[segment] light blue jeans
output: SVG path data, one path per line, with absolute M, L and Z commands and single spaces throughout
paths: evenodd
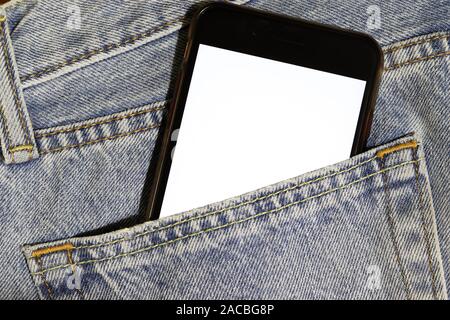
M 367 152 L 342 162 L 233 198 L 155 221 L 139 223 L 148 169 L 182 55 L 191 14 L 202 1 L 22 0 L 6 6 L 0 15 L 0 132 L 1 150 L 0 177 L 0 268 L 0 297 L 34 299 L 240 298 L 349 299 L 447 299 L 446 282 L 450 281 L 450 176 L 449 165 L 450 5 L 442 1 L 417 2 L 345 1 L 232 1 L 235 3 L 369 33 L 382 45 L 385 56 L 385 68 Z

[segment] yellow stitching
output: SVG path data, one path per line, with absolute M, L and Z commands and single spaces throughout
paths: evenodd
M 425 214 L 424 208 L 424 204 L 422 187 L 419 180 L 420 178 L 420 171 L 419 164 L 414 164 L 415 178 L 416 185 L 418 192 L 419 196 L 418 207 L 419 211 L 421 214 L 421 223 L 424 235 L 426 251 L 427 251 L 427 259 L 428 267 L 430 272 L 431 284 L 433 295 L 436 300 L 438 299 L 436 284 L 436 274 L 433 261 L 432 263 L 432 251 L 430 237 L 428 230 Z M 434 236 L 434 232 L 431 231 L 431 237 L 435 240 Z M 417 156 L 416 153 L 414 153 L 414 156 Z
M 7 119 L 3 110 L 4 108 L 1 104 L 0 107 L 0 112 L 3 119 L 3 121 L 6 133 L 6 137 L 8 142 L 9 147 L 11 144 L 11 134 L 7 123 Z M 11 162 L 14 163 L 15 163 L 14 155 L 12 153 L 11 158 Z M 1 24 L 0 25 L 0 33 L 3 29 L 3 28 Z M 4 20 L 0 20 L 0 23 L 6 21 Z M 6 57 L 5 58 L 6 60 Z
M 196 220 L 200 219 L 224 212 L 230 210 L 236 209 L 246 205 L 252 204 L 290 191 L 301 187 L 307 185 L 338 175 L 354 170 L 376 159 L 376 157 L 373 157 L 349 168 L 326 175 L 315 179 L 309 180 L 304 182 L 263 196 L 228 207 L 218 210 L 207 213 L 206 214 L 179 221 L 175 223 L 156 229 L 154 229 L 140 233 L 131 238 L 122 238 L 118 239 L 108 242 L 100 243 L 95 245 L 91 245 L 74 247 L 74 250 L 92 248 L 94 248 L 120 243 L 124 241 L 130 241 L 153 232 L 162 231 L 166 229 L 170 228 Z
M 25 150 L 28 150 L 29 154 L 29 159 L 31 160 L 32 151 L 33 147 L 32 145 L 21 145 L 23 146 L 9 147 L 9 149 L 8 149 L 11 154 L 11 161 L 14 165 L 16 163 L 14 155 L 14 152 Z M 11 136 L 7 122 L 6 116 L 5 115 L 3 111 L 3 107 L 4 106 L 0 105 L 0 114 L 3 120 L 4 128 L 6 132 L 6 138 L 8 146 L 12 145 L 11 144 L 11 140 L 10 136 Z M 27 149 L 31 146 L 31 150 Z
M 9 151 L 12 153 L 23 151 L 27 151 L 31 152 L 33 149 L 33 145 L 22 145 L 18 146 L 9 148 Z
M 12 69 L 10 58 L 9 60 L 10 55 L 7 49 L 7 45 L 8 45 L 6 37 L 5 29 L 1 26 L 0 29 L 3 39 L 4 39 L 2 47 L 3 47 L 3 51 L 5 59 L 5 63 L 7 68 L 8 78 L 9 83 L 10 81 L 11 89 L 13 92 L 16 104 L 15 104 L 23 132 L 25 136 L 28 143 L 31 144 L 31 140 L 29 130 L 28 132 L 27 126 L 24 119 L 23 111 L 23 107 L 21 99 L 17 96 L 17 89 L 15 85 L 14 74 L 13 67 Z
M 2 23 L 6 21 L 6 17 L 4 15 L 0 15 L 0 23 Z
M 40 258 L 41 256 L 57 252 L 64 251 L 69 251 L 73 249 L 74 247 L 71 243 L 68 243 L 64 244 L 55 246 L 38 249 L 33 251 L 31 255 L 34 258 Z
M 38 134 L 34 135 L 38 138 L 42 138 L 55 135 L 61 133 L 65 133 L 72 132 L 78 130 L 85 129 L 99 125 L 105 124 L 130 118 L 136 116 L 149 113 L 154 112 L 165 109 L 166 101 L 164 101 L 162 106 L 154 107 L 150 109 L 146 110 L 137 111 L 126 115 L 113 117 L 109 119 L 107 119 L 93 123 L 78 126 L 71 128 L 63 129 L 50 132 L 46 133 Z
M 147 231 L 138 234 L 131 238 L 122 238 L 118 239 L 108 242 L 98 244 L 75 247 L 75 250 L 81 249 L 94 248 L 120 243 L 126 241 L 130 241 L 153 232 L 161 231 L 183 224 L 200 219 L 201 219 L 227 211 L 235 209 L 267 199 L 293 190 L 322 180 L 338 175 L 354 170 L 372 161 L 378 157 L 376 156 L 369 159 L 351 167 L 337 172 L 310 180 L 304 182 L 269 194 L 228 207 L 224 208 L 214 211 L 198 216 L 193 217 L 183 220 L 177 222 L 160 228 Z
M 76 265 L 73 260 L 71 252 L 72 252 L 73 245 L 72 248 L 66 251 L 68 260 L 70 265 L 72 266 L 72 270 L 74 274 L 75 273 L 75 269 Z
M 450 51 L 447 51 L 428 56 L 418 58 L 406 61 L 406 62 L 395 64 L 389 67 L 385 67 L 384 71 L 388 71 L 396 69 L 406 65 L 414 64 L 415 63 L 432 59 L 438 57 L 450 55 Z
M 382 158 L 386 155 L 391 153 L 405 149 L 414 149 L 418 147 L 417 141 L 413 140 L 407 142 L 398 144 L 381 150 L 376 153 L 376 155 L 378 158 Z
M 178 23 L 187 23 L 187 21 L 182 18 L 177 18 L 154 28 L 141 33 L 137 34 L 135 39 L 132 37 L 117 43 L 113 43 L 106 45 L 102 48 L 94 49 L 86 53 L 57 64 L 54 66 L 45 68 L 32 74 L 26 75 L 22 77 L 22 81 L 26 81 L 33 78 L 38 77 L 47 73 L 53 72 L 66 66 L 71 65 L 100 53 L 107 52 L 112 48 L 119 48 L 126 45 L 135 43 L 139 39 L 143 39 L 151 36 L 157 33 Z
M 446 39 L 450 38 L 450 35 L 446 34 L 442 35 L 439 35 L 431 37 L 432 38 L 423 39 L 413 42 L 408 43 L 394 47 L 387 49 L 384 50 L 385 53 L 391 53 L 403 48 L 407 48 L 412 46 L 426 43 L 441 39 Z
M 11 136 L 7 122 L 7 119 L 3 110 L 4 109 L 3 105 L 0 104 L 0 112 L 1 116 L 3 119 L 4 127 L 6 132 L 8 144 L 10 147 L 11 143 Z
M 353 166 L 346 169 L 342 170 L 320 177 L 310 180 L 304 182 L 263 196 L 228 207 L 218 210 L 207 213 L 206 214 L 179 221 L 175 223 L 156 229 L 154 229 L 140 233 L 131 238 L 122 238 L 107 242 L 101 243 L 95 245 L 91 245 L 81 246 L 74 247 L 74 250 L 83 249 L 89 249 L 120 243 L 124 241 L 130 241 L 153 232 L 157 232 L 196 220 L 200 219 L 224 212 L 230 210 L 236 209 L 246 205 L 252 204 L 278 195 L 301 187 L 307 185 L 338 175 L 348 172 L 352 171 L 376 159 L 376 156 L 371 158 Z
M 196 232 L 171 240 L 158 244 L 133 251 L 106 258 L 81 261 L 76 264 L 79 265 L 91 264 L 115 259 L 133 255 L 157 248 L 202 234 L 222 229 L 233 225 L 242 223 L 268 214 L 275 213 L 295 205 L 338 191 L 344 189 L 368 179 L 379 174 L 401 167 L 424 160 L 423 157 L 417 160 L 407 161 L 401 163 L 370 174 L 345 185 L 305 198 L 301 200 L 290 203 L 278 208 L 262 212 L 255 215 L 219 226 L 209 228 Z M 66 264 L 64 265 L 60 265 L 37 272 L 30 273 L 33 275 L 38 275 L 70 266 L 71 265 Z
M 406 272 L 402 258 L 399 248 L 398 238 L 396 230 L 396 221 L 394 220 L 392 206 L 391 208 L 390 190 L 389 178 L 387 174 L 382 174 L 382 179 L 383 183 L 382 185 L 385 198 L 385 207 L 386 215 L 389 227 L 390 235 L 397 264 L 398 264 L 400 273 L 405 289 L 408 301 L 411 299 L 411 293 L 410 289 L 409 278 Z M 384 169 L 384 163 L 383 158 L 380 158 L 379 164 L 381 170 Z
M 343 170 L 327 175 L 298 184 L 272 193 L 228 207 L 224 208 L 201 215 L 193 217 L 183 220 L 177 222 L 160 228 L 154 229 L 140 233 L 131 238 L 122 238 L 107 242 L 94 245 L 78 246 L 74 248 L 74 250 L 100 247 L 120 243 L 126 241 L 130 241 L 142 236 L 144 236 L 150 233 L 161 231 L 183 224 L 200 219 L 206 218 L 210 216 L 222 213 L 226 211 L 237 209 L 241 207 L 261 201 L 270 198 L 274 197 L 280 194 L 285 193 L 310 184 L 338 175 L 354 170 L 376 159 L 376 156 L 369 159 L 347 169 Z
M 54 152 L 58 152 L 63 150 L 82 147 L 88 145 L 94 144 L 99 142 L 113 140 L 119 138 L 128 136 L 137 133 L 149 130 L 160 126 L 160 124 L 156 124 L 154 125 L 138 129 L 133 131 L 120 134 L 107 137 L 78 144 L 74 145 L 68 145 L 63 147 L 45 150 L 41 151 L 40 154 L 43 155 Z
M 48 282 L 44 273 L 42 273 L 41 277 L 46 288 L 50 299 L 53 299 L 53 291 L 49 283 Z M 36 264 L 37 264 L 39 269 L 43 271 L 43 265 L 39 257 L 37 257 L 36 260 Z

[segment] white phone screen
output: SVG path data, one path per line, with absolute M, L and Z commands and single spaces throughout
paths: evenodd
M 351 151 L 365 88 L 366 81 L 241 53 L 201 44 L 198 51 L 187 99 L 160 214 L 162 217 L 189 210 L 257 189 L 348 158 Z

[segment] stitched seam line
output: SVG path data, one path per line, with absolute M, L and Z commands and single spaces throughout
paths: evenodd
M 53 291 L 51 287 L 46 278 L 46 276 L 43 272 L 41 275 L 41 278 L 43 282 L 45 287 L 46 287 L 50 300 L 53 300 Z M 38 256 L 36 259 L 36 264 L 38 265 L 39 269 L 43 271 L 44 270 L 43 267 L 41 259 Z
M 177 18 L 151 29 L 144 32 L 130 37 L 117 43 L 111 43 L 99 48 L 91 50 L 86 53 L 70 58 L 66 61 L 62 62 L 50 67 L 45 68 L 34 73 L 23 76 L 21 79 L 24 82 L 33 78 L 36 78 L 49 73 L 54 72 L 66 66 L 69 66 L 79 62 L 90 58 L 101 53 L 106 53 L 112 50 L 117 49 L 136 42 L 143 39 L 151 36 L 178 23 L 187 23 L 183 18 Z
M 189 238 L 228 227 L 237 224 L 252 220 L 268 214 L 275 213 L 295 205 L 336 192 L 354 185 L 382 173 L 414 163 L 424 160 L 422 158 L 417 160 L 406 161 L 396 165 L 380 170 L 349 183 L 336 188 L 331 189 L 313 196 L 308 197 L 298 201 L 293 202 L 278 208 L 259 213 L 255 215 L 235 221 L 219 226 L 209 228 L 183 236 L 175 239 L 126 253 L 123 253 L 115 256 L 99 259 L 95 259 L 77 262 L 77 265 L 93 264 L 94 263 L 105 261 L 133 255 L 183 240 Z M 63 265 L 59 265 L 36 272 L 32 273 L 34 276 L 67 267 L 69 265 L 65 264 Z
M 422 188 L 420 187 L 419 174 L 419 166 L 417 162 L 414 165 L 415 176 L 415 180 L 419 196 L 419 203 L 418 208 L 421 215 L 421 222 L 425 240 L 425 246 L 427 254 L 427 258 L 428 266 L 430 274 L 432 291 L 434 299 L 437 301 L 438 297 L 436 285 L 436 274 L 433 266 L 432 259 L 430 237 L 428 231 L 425 215 L 424 209 L 423 194 Z M 413 158 L 418 158 L 416 152 L 413 152 Z
M 137 133 L 147 131 L 152 129 L 157 128 L 161 125 L 159 123 L 150 126 L 134 130 L 133 131 L 115 135 L 106 137 L 104 138 L 93 140 L 79 144 L 69 145 L 62 147 L 44 150 L 41 151 L 40 154 L 43 155 L 50 153 L 57 152 L 68 149 L 77 148 L 97 143 L 104 141 L 114 140 L 115 139 L 128 136 Z
M 10 56 L 8 52 L 7 45 L 7 38 L 5 28 L 3 27 L 3 23 L 0 23 L 0 27 L 3 39 L 3 50 L 5 58 L 5 63 L 7 68 L 8 78 L 11 88 L 13 92 L 20 124 L 24 133 L 27 144 L 32 144 L 31 142 L 30 133 L 24 119 L 23 110 L 22 100 L 18 98 L 17 88 L 15 84 L 13 69 L 11 65 Z M 32 151 L 27 152 L 33 152 Z
M 106 45 L 104 47 L 91 50 L 86 53 L 70 58 L 67 61 L 59 63 L 55 65 L 21 77 L 22 82 L 54 72 L 66 66 L 68 66 L 87 59 L 101 53 L 106 53 L 110 51 L 136 42 L 174 25 L 177 23 L 184 23 L 188 26 L 189 22 L 182 18 L 178 18 L 173 20 L 149 30 L 130 37 L 120 42 Z M 450 36 L 444 35 L 421 40 L 385 50 L 385 54 L 396 51 L 402 48 L 410 47 L 415 45 L 427 43 L 439 39 L 449 38 Z
M 417 58 L 393 65 L 389 67 L 387 67 L 383 70 L 388 71 L 393 70 L 401 67 L 407 65 L 413 64 L 418 62 L 425 61 L 438 57 L 441 57 L 450 55 L 450 51 L 445 51 L 433 55 Z
M 72 258 L 72 253 L 70 249 L 68 252 L 67 250 L 67 255 L 68 261 L 71 266 L 73 276 L 77 275 L 76 274 L 77 266 L 75 262 L 74 262 Z M 76 288 L 75 290 L 78 294 L 81 300 L 85 300 L 85 297 L 83 292 L 81 288 L 80 286 L 80 288 Z
M 9 149 L 11 145 L 11 136 L 7 122 L 7 120 L 3 110 L 4 109 L 2 104 L 0 104 L 0 114 L 3 120 L 3 127 L 6 134 L 5 134 L 7 142 L 7 145 L 5 145 L 5 149 Z
M 177 222 L 160 228 L 150 230 L 140 233 L 136 235 L 131 238 L 122 238 L 107 242 L 97 244 L 93 245 L 79 246 L 74 247 L 72 250 L 85 249 L 89 249 L 112 245 L 126 241 L 127 242 L 154 232 L 162 231 L 180 225 L 193 221 L 205 218 L 214 215 L 219 214 L 231 210 L 237 209 L 244 206 L 252 204 L 270 198 L 274 197 L 279 195 L 322 180 L 349 172 L 355 170 L 360 167 L 378 158 L 375 156 L 371 158 L 353 166 L 349 168 L 342 170 L 298 184 L 292 186 L 275 192 L 270 193 L 266 195 L 231 206 L 214 211 L 198 216 L 193 217 L 183 220 Z
M 397 263 L 399 267 L 402 280 L 408 301 L 412 299 L 411 290 L 405 268 L 401 257 L 396 230 L 396 225 L 392 210 L 391 205 L 390 195 L 388 185 L 389 187 L 389 182 L 388 177 L 385 170 L 382 175 L 383 183 L 383 188 L 386 200 L 386 214 L 390 232 L 390 235 Z M 378 159 L 380 159 L 380 167 L 383 171 L 384 167 L 384 161 L 382 157 Z
M 141 115 L 158 111 L 165 109 L 165 104 L 168 102 L 163 102 L 164 106 L 154 107 L 150 109 L 133 112 L 129 114 L 121 116 L 116 116 L 111 118 L 96 122 L 84 125 L 76 126 L 72 128 L 62 129 L 46 133 L 36 134 L 36 138 L 43 138 L 51 136 L 62 133 L 66 133 L 73 132 L 78 130 L 85 129 L 93 127 L 100 125 L 118 121 L 130 118 Z
M 411 47 L 417 45 L 423 44 L 437 40 L 444 39 L 449 39 L 450 37 L 450 35 L 446 34 L 442 35 L 439 35 L 435 36 L 425 39 L 423 39 L 398 46 L 387 49 L 384 50 L 385 53 L 392 53 L 398 50 L 405 48 Z
M 93 245 L 79 246 L 75 247 L 74 250 L 83 249 L 96 248 L 111 245 L 119 243 L 126 241 L 131 241 L 142 236 L 144 236 L 150 233 L 161 231 L 183 224 L 208 217 L 225 212 L 226 211 L 232 210 L 264 200 L 274 197 L 279 195 L 319 181 L 336 176 L 355 170 L 360 167 L 376 159 L 377 155 L 371 158 L 353 166 L 349 168 L 342 170 L 320 177 L 297 184 L 287 188 L 270 193 L 266 195 L 231 206 L 227 207 L 201 215 L 193 217 L 173 223 L 163 227 L 143 232 L 136 235 L 131 238 L 122 238 L 107 242 L 97 244 Z M 416 143 L 415 146 L 416 148 L 420 145 Z
M 75 247 L 74 250 L 85 249 L 89 249 L 112 245 L 118 243 L 131 241 L 151 233 L 161 231 L 181 225 L 193 221 L 205 218 L 235 209 L 271 198 L 287 192 L 292 191 L 299 188 L 328 178 L 346 173 L 356 169 L 374 160 L 377 157 L 373 157 L 363 162 L 344 170 L 343 170 L 324 176 L 295 185 L 272 193 L 228 207 L 227 207 L 214 211 L 198 216 L 193 217 L 183 220 L 177 222 L 163 227 L 143 232 L 136 235 L 131 238 L 122 238 L 107 242 L 97 244 L 93 245 L 79 246 Z

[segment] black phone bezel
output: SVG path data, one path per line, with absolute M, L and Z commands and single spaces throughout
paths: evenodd
M 368 35 L 338 28 L 235 5 L 222 3 L 211 3 L 202 8 L 194 15 L 190 26 L 187 44 L 175 87 L 174 95 L 164 122 L 162 135 L 155 151 L 155 164 L 149 172 L 151 176 L 151 184 L 147 194 L 148 199 L 144 214 L 144 220 L 158 219 L 163 200 L 172 162 L 171 153 L 176 144 L 171 138 L 172 132 L 180 127 L 192 75 L 200 43 L 240 52 L 352 77 L 367 81 L 350 157 L 363 152 L 368 138 L 372 121 L 372 117 L 383 66 L 383 55 L 381 49 L 375 40 Z

